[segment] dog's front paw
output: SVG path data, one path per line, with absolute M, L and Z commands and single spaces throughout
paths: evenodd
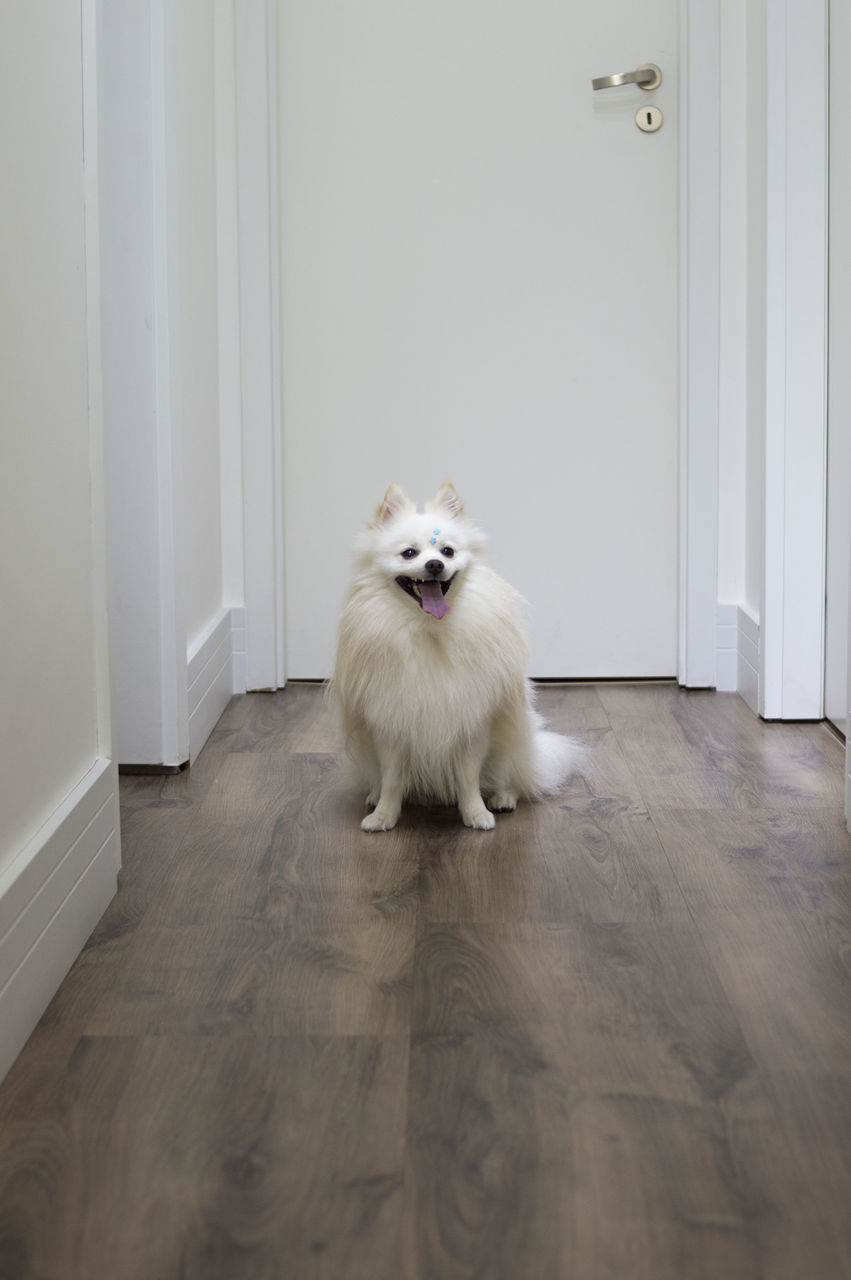
M 493 815 L 489 810 L 482 805 L 474 810 L 462 811 L 461 816 L 465 825 L 474 829 L 483 830 L 489 830 L 494 828 L 495 824 L 495 819 Z
M 395 826 L 399 815 L 386 810 L 382 811 L 380 808 L 376 808 L 373 812 L 365 817 L 361 823 L 361 828 L 365 831 L 373 832 L 390 830 Z
M 505 790 L 493 794 L 488 801 L 488 808 L 494 812 L 510 812 L 516 810 L 518 799 L 518 795 L 515 791 Z

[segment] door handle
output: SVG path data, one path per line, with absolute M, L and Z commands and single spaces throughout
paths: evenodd
M 636 84 L 642 89 L 648 91 L 655 89 L 662 83 L 662 71 L 656 64 L 648 63 L 639 67 L 634 71 L 596 78 L 592 79 L 592 89 L 597 90 L 610 88 L 628 84 Z

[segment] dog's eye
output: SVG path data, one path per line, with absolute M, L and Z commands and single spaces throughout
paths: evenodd
M 453 548 L 448 546 L 444 546 L 441 550 L 441 553 L 445 558 L 450 559 L 454 557 L 455 552 Z
M 410 547 L 401 552 L 402 558 L 409 560 L 413 559 L 418 555 L 418 551 L 414 548 Z

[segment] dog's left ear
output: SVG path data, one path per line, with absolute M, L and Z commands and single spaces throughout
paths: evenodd
M 433 501 L 428 504 L 427 510 L 431 511 L 444 510 L 451 518 L 457 518 L 463 516 L 464 510 L 463 504 L 451 482 L 444 482 L 439 489 Z

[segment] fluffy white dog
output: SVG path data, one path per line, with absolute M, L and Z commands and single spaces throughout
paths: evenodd
M 559 789 L 573 769 L 581 749 L 571 740 L 543 729 L 526 676 L 527 650 L 520 597 L 510 585 L 480 561 L 484 538 L 467 518 L 453 485 L 446 483 L 422 514 L 398 486 L 390 485 L 373 522 L 359 538 L 356 573 L 342 612 L 332 691 L 340 703 L 349 748 L 373 810 L 360 824 L 367 831 L 387 831 L 397 823 L 404 798 L 457 804 L 466 826 L 485 830 L 494 827 L 493 812 L 514 810 L 520 797 L 534 799 Z

